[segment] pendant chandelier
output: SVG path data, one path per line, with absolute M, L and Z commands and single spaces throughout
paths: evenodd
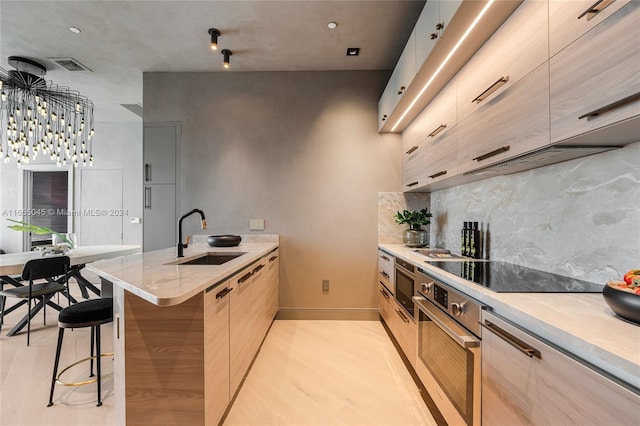
M 93 103 L 87 98 L 76 91 L 45 81 L 43 77 L 46 73 L 46 68 L 37 62 L 26 58 L 10 56 L 8 62 L 15 70 L 6 71 L 0 67 L 0 157 L 5 164 L 15 159 L 17 167 L 36 159 L 39 154 L 44 155 L 60 167 L 69 163 L 76 167 L 81 163 L 84 166 L 93 164 L 92 147 L 93 127 Z

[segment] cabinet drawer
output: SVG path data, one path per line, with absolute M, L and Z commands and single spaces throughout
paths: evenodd
M 483 426 L 508 424 L 529 425 L 572 424 L 583 425 L 635 425 L 640 417 L 640 397 L 619 384 L 589 368 L 578 360 L 560 351 L 498 317 L 483 311 L 482 352 L 482 422 Z M 523 350 L 537 351 L 528 356 Z
M 548 59 L 548 1 L 528 0 L 521 5 L 472 58 L 460 72 L 458 79 L 458 122 L 462 120 L 502 93 Z
M 609 17 L 618 10 L 630 2 L 630 0 L 575 0 L 571 1 L 563 0 L 549 0 L 549 36 L 550 56 L 554 55 L 584 34 Z
M 378 278 L 389 291 L 393 294 L 395 290 L 394 281 L 394 257 L 379 249 L 378 254 Z
M 465 173 L 547 145 L 549 141 L 549 78 L 548 63 L 545 63 L 521 81 L 490 101 L 480 110 L 458 125 L 458 173 Z
M 640 115 L 640 2 L 631 2 L 555 56 L 550 61 L 550 97 L 551 143 L 579 135 Z M 635 101 L 606 110 L 609 106 L 636 94 Z M 622 141 L 611 139 L 599 143 L 616 143 Z M 601 114 L 590 116 L 593 111 L 604 110 Z

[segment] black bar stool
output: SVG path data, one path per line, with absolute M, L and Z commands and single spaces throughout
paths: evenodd
M 56 354 L 52 378 L 50 396 L 48 407 L 52 406 L 54 389 L 56 383 L 66 386 L 78 386 L 97 382 L 98 401 L 97 406 L 102 406 L 101 393 L 101 355 L 114 355 L 112 354 L 101 354 L 100 347 L 100 325 L 108 323 L 113 320 L 112 308 L 113 304 L 113 298 L 103 298 L 99 299 L 93 299 L 77 303 L 65 308 L 60 312 L 58 322 L 59 326 L 59 330 Z M 64 332 L 64 328 L 82 328 L 85 327 L 92 327 L 91 332 L 91 353 L 90 357 L 83 359 L 72 364 L 65 368 L 58 375 L 58 368 Z M 96 358 L 97 373 L 97 377 L 88 381 L 72 383 L 65 383 L 60 380 L 60 376 L 68 369 L 82 362 L 89 360 L 91 361 L 90 377 L 94 377 L 93 370 L 93 359 Z M 94 357 L 94 344 L 95 342 L 96 354 Z

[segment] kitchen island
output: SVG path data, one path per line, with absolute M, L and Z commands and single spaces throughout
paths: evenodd
M 175 247 L 92 263 L 89 268 L 104 280 L 113 284 L 114 304 L 114 379 L 116 418 L 118 424 L 218 424 L 247 371 L 277 311 L 279 267 L 277 236 L 246 237 L 237 247 L 210 247 L 205 244 L 193 244 L 184 250 L 184 258 L 177 259 Z M 185 264 L 209 254 L 240 255 L 219 265 L 207 264 Z

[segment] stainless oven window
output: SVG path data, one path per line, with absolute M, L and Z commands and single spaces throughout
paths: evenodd
M 444 331 L 421 310 L 419 310 L 419 330 L 418 355 L 422 361 L 440 385 L 467 424 L 471 424 L 473 415 L 474 355 L 471 351 L 461 346 Z
M 397 268 L 396 269 L 396 275 L 395 279 L 396 291 L 395 295 L 398 302 L 406 309 L 408 313 L 412 316 L 414 315 L 414 303 L 412 298 L 414 294 L 414 279 Z

